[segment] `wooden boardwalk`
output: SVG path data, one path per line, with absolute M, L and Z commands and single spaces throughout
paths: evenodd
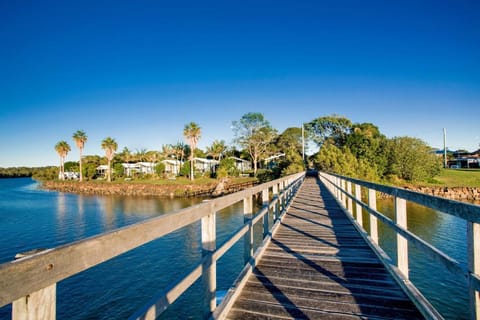
M 399 287 L 326 189 L 316 178 L 308 176 L 306 180 L 267 249 L 229 313 L 226 319 L 391 319 L 424 319 L 414 305 Z

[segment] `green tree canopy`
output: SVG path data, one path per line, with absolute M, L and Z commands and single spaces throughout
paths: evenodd
M 227 150 L 227 146 L 224 140 L 214 140 L 210 146 L 206 148 L 206 153 L 215 159 L 219 160 L 223 159 L 222 158 L 225 154 Z
M 302 156 L 303 151 L 302 138 L 302 128 L 293 127 L 287 128 L 284 132 L 277 136 L 273 144 L 277 152 L 285 153 L 285 157 L 280 161 L 279 166 L 281 171 L 281 175 L 284 176 L 296 173 L 305 170 L 304 163 Z
M 332 139 L 336 146 L 340 146 L 344 145 L 347 134 L 351 131 L 352 124 L 350 120 L 342 116 L 334 115 L 329 116 L 319 117 L 306 124 L 306 128 L 310 136 L 315 143 L 320 146 L 328 139 Z
M 257 173 L 258 162 L 268 154 L 268 149 L 271 143 L 276 136 L 276 130 L 272 128 L 270 124 L 261 113 L 248 113 L 243 115 L 241 119 L 232 123 L 235 136 L 235 142 L 240 146 L 246 150 L 252 159 L 254 167 L 254 175 L 258 174 Z
M 356 158 L 370 164 L 377 172 L 377 176 L 382 177 L 385 172 L 388 159 L 387 159 L 385 150 L 387 139 L 379 130 L 376 126 L 370 123 L 363 123 L 361 124 L 353 124 L 350 132 L 345 139 L 345 145 L 352 153 Z
M 441 161 L 427 144 L 418 138 L 406 137 L 397 137 L 390 140 L 388 146 L 388 160 L 387 174 L 391 175 L 395 175 L 400 178 L 409 181 L 424 181 L 432 178 L 440 172 L 441 168 Z

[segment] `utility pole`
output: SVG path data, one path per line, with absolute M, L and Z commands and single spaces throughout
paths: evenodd
M 447 155 L 446 138 L 446 128 L 443 128 L 444 147 L 444 168 L 447 168 Z
M 305 164 L 305 144 L 304 129 L 304 125 L 302 122 L 302 129 L 301 127 L 302 131 L 301 130 L 302 134 L 302 159 L 304 162 Z

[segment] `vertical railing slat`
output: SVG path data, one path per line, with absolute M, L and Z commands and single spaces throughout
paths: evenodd
M 216 307 L 216 261 L 213 260 L 213 256 L 210 256 L 211 258 L 206 264 L 202 272 L 204 305 L 204 318 L 208 318 L 215 309 Z M 212 205 L 211 213 L 201 219 L 201 228 L 202 250 L 203 254 L 205 255 L 212 252 L 216 249 L 216 215 Z
M 347 194 L 348 192 L 347 199 L 347 209 L 353 217 L 353 204 L 351 196 L 352 196 L 352 183 L 349 181 L 347 181 Z
M 25 297 L 20 298 L 12 303 L 12 320 L 28 320 L 33 319 L 52 320 L 56 319 L 56 284 L 55 284 L 32 293 Z
M 374 215 L 370 214 L 369 213 L 370 229 L 370 235 L 374 243 L 378 244 L 378 224 L 377 219 Z M 376 190 L 372 189 L 368 189 L 368 204 L 370 208 L 376 211 L 377 210 L 376 195 Z
M 467 221 L 467 230 L 468 252 L 468 265 L 470 273 L 480 274 L 480 224 Z M 480 320 L 480 293 L 472 288 L 469 289 L 470 315 L 470 319 Z
M 268 235 L 269 231 L 269 216 L 268 212 L 269 200 L 269 189 L 264 189 L 262 192 L 262 205 L 263 207 L 267 207 L 267 215 L 266 213 L 263 217 L 263 238 L 264 238 Z
M 358 203 L 356 203 L 356 219 L 358 224 L 362 227 L 363 227 L 363 221 L 362 208 L 360 204 Z M 355 196 L 358 201 L 361 201 L 361 186 L 357 184 L 355 186 Z
M 397 265 L 399 269 L 407 280 L 409 277 L 409 270 L 408 247 L 408 241 L 404 237 L 397 233 Z M 406 200 L 401 198 L 395 197 L 395 215 L 396 223 L 401 227 L 407 230 L 407 217 Z
M 253 226 L 250 226 L 244 237 L 244 264 L 248 263 L 253 256 Z M 253 199 L 251 195 L 243 199 L 244 224 L 249 222 L 252 218 L 253 210 Z

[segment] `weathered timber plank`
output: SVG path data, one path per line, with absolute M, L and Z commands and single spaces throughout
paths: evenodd
M 266 316 L 262 319 L 315 319 L 336 320 L 365 319 L 366 317 L 362 316 L 333 312 L 327 312 L 320 310 L 306 308 L 300 309 L 296 306 L 291 304 L 271 304 L 260 301 L 254 301 L 241 298 L 234 307 L 231 314 L 228 317 L 228 319 L 261 319 L 261 315 Z M 372 318 L 369 319 L 386 319 L 384 318 Z M 254 317 L 248 317 L 248 315 L 254 315 Z
M 359 284 L 371 286 L 381 286 L 385 287 L 392 286 L 397 288 L 397 284 L 390 277 L 386 276 L 371 278 L 373 277 L 367 278 L 365 274 L 360 274 L 362 275 L 354 278 L 350 272 L 343 276 L 337 275 L 337 272 L 328 269 L 324 274 L 314 270 L 303 270 L 300 272 L 293 272 L 289 269 L 278 268 L 278 264 L 277 266 L 260 266 L 253 272 L 259 271 L 263 274 L 269 274 L 270 277 L 280 277 L 287 278 L 294 280 L 300 280 L 318 282 L 333 281 L 340 284 Z
M 307 297 L 288 296 L 273 294 L 266 294 L 262 292 L 248 291 L 248 295 L 245 295 L 244 301 L 247 303 L 253 301 L 273 304 L 297 306 L 303 309 L 314 309 L 320 311 L 332 313 L 340 313 L 355 316 L 362 316 L 370 318 L 410 319 L 418 319 L 418 314 L 410 309 L 396 308 L 388 305 L 382 306 L 365 304 L 351 303 L 342 303 L 338 301 L 322 301 L 321 307 L 318 306 L 318 301 Z
M 302 281 L 297 279 L 281 278 L 269 276 L 269 277 L 258 275 L 256 278 L 251 277 L 248 283 L 254 285 L 262 284 L 263 285 L 271 285 L 280 288 L 288 287 L 289 288 L 311 290 L 316 290 L 319 288 L 331 292 L 335 292 L 347 294 L 357 294 L 378 295 L 406 299 L 405 295 L 394 287 L 387 288 L 383 286 L 372 287 L 364 285 L 353 285 L 346 283 L 339 284 L 339 283 L 332 281 L 317 282 L 309 281 Z

